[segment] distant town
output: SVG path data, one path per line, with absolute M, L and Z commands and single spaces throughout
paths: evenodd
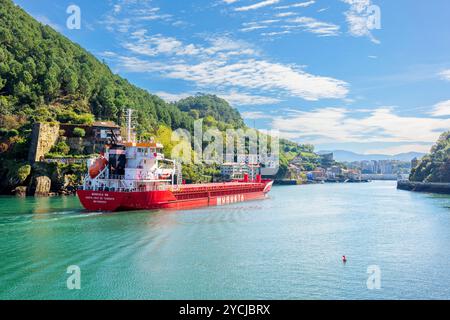
M 324 183 L 349 182 L 367 182 L 371 180 L 396 180 L 407 179 L 410 173 L 412 168 L 416 166 L 419 160 L 416 158 L 411 161 L 387 160 L 373 160 L 346 162 L 336 164 L 322 167 L 318 167 L 310 171 L 304 171 L 300 157 L 293 160 L 289 165 L 289 170 L 291 173 L 291 179 L 277 180 L 278 184 Z M 247 159 L 258 159 L 256 155 L 248 155 L 244 157 L 238 157 L 238 162 L 228 162 L 221 165 L 221 174 L 224 179 L 229 180 L 241 178 L 245 173 L 251 176 L 257 161 L 250 161 Z M 273 167 L 263 167 L 258 169 L 264 177 L 273 177 L 276 173 Z M 335 163 L 333 153 L 321 154 L 322 164 L 331 164 Z

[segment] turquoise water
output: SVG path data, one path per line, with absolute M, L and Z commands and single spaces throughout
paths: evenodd
M 76 197 L 19 199 L 8 197 L 0 197 L 0 299 L 205 299 L 450 299 L 450 197 L 398 191 L 393 182 L 376 182 L 368 184 L 334 184 L 303 186 L 274 187 L 269 199 L 226 206 L 184 211 L 148 211 L 105 214 L 83 213 Z M 81 290 L 67 290 L 67 268 L 77 264 L 81 270 Z M 378 265 L 381 271 L 381 290 L 367 290 L 368 265 Z M 344 253 L 349 258 L 346 265 L 340 261 Z

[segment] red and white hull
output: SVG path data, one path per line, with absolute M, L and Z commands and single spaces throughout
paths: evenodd
M 169 208 L 172 209 L 184 209 L 208 206 L 219 206 L 252 200 L 263 199 L 270 190 L 273 182 L 268 180 L 259 182 L 239 182 L 217 183 L 190 185 L 182 185 L 172 190 L 132 192 L 110 191 L 78 190 L 77 194 L 84 208 L 91 211 L 111 211 L 134 210 L 143 210 Z

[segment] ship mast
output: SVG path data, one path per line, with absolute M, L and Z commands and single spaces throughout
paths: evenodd
M 131 143 L 135 142 L 135 134 L 133 126 L 133 114 L 134 110 L 132 109 L 127 109 L 126 117 L 127 129 L 127 141 Z

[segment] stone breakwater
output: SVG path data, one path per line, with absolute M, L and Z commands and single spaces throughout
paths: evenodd
M 401 190 L 421 192 L 439 193 L 444 194 L 450 194 L 450 183 L 437 183 L 419 182 L 415 182 L 407 180 L 399 180 L 397 183 L 397 188 Z

